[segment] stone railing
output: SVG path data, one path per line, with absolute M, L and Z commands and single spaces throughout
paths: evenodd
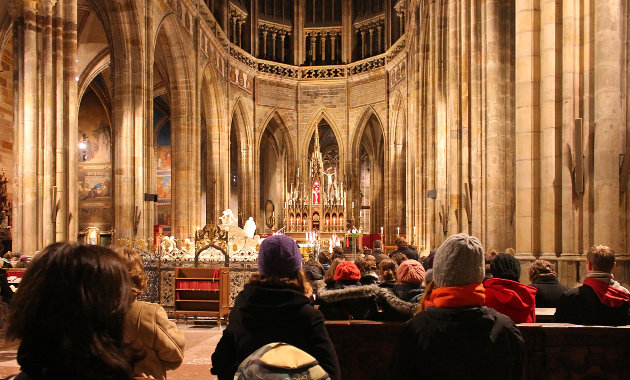
M 388 63 L 395 59 L 406 47 L 406 34 L 402 36 L 384 53 L 344 65 L 316 66 L 301 66 L 289 65 L 260 59 L 253 56 L 230 42 L 223 30 L 202 0 L 164 0 L 172 7 L 185 28 L 193 35 L 192 19 L 198 15 L 201 21 L 200 26 L 203 52 L 210 57 L 216 56 L 231 57 L 259 73 L 288 79 L 307 80 L 342 79 L 366 73 L 386 67 Z M 220 59 L 213 59 L 214 63 L 220 62 Z M 223 73 L 223 67 L 218 70 Z

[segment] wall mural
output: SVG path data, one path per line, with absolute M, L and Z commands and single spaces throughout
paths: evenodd
M 79 127 L 77 139 L 78 149 L 78 183 L 79 231 L 83 230 L 88 227 L 98 227 L 102 232 L 112 229 L 113 214 L 112 199 L 111 140 L 111 130 L 106 111 L 98 98 L 92 91 L 88 91 L 82 98 L 79 114 Z
M 171 224 L 171 156 L 171 132 L 170 123 L 167 121 L 160 129 L 157 138 L 157 142 L 155 150 L 156 164 L 156 189 L 158 200 L 156 208 L 156 224 L 162 226 L 162 230 L 164 234 L 170 234 Z M 155 117 L 163 118 L 162 113 L 155 109 Z

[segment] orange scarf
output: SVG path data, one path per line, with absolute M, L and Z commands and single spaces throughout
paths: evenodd
M 469 284 L 469 285 L 449 287 L 441 287 L 433 289 L 428 299 L 424 300 L 423 310 L 430 306 L 451 308 L 467 306 L 480 306 L 484 305 L 485 299 L 485 289 L 482 284 Z

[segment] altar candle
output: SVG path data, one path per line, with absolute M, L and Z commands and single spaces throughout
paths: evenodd
M 397 235 L 400 235 L 400 227 L 397 227 Z
M 384 231 L 384 229 L 382 225 L 380 228 L 380 234 L 383 235 Z
M 354 210 L 354 200 L 352 203 L 352 207 Z

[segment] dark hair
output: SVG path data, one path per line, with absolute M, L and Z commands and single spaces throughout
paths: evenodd
M 144 270 L 142 260 L 138 252 L 130 248 L 119 248 L 115 250 L 126 264 L 132 283 L 132 289 L 136 297 L 139 297 L 146 289 L 148 280 Z
M 327 264 L 329 265 L 331 261 L 331 256 L 324 252 L 320 252 L 320 253 L 318 256 L 318 262 L 321 264 Z
M 341 259 L 345 260 L 345 256 L 343 252 L 343 249 L 339 246 L 337 246 L 333 248 L 332 257 L 333 260 L 337 258 L 341 258 Z
M 397 265 L 400 265 L 403 261 L 408 260 L 408 258 L 405 254 L 401 253 L 397 253 L 393 255 L 392 255 L 391 259 L 395 261 Z
M 354 263 L 357 267 L 362 275 L 368 272 L 368 265 L 366 259 L 362 257 L 358 257 L 354 262 Z
M 383 281 L 389 281 L 396 280 L 396 273 L 398 265 L 394 260 L 390 259 L 385 259 L 380 262 L 378 267 L 380 276 Z
M 539 277 L 551 275 L 556 276 L 556 271 L 554 265 L 548 261 L 539 259 L 533 262 L 529 270 L 529 274 L 530 282 L 535 281 Z
M 615 261 L 615 253 L 610 247 L 602 245 L 591 246 L 587 254 L 587 259 L 591 264 L 595 271 L 609 272 L 610 273 L 613 269 Z
M 46 247 L 36 255 L 25 272 L 18 291 L 11 302 L 7 333 L 7 339 L 21 339 L 20 351 L 24 354 L 19 361 L 23 371 L 35 377 L 45 370 L 50 378 L 131 379 L 134 357 L 123 343 L 124 318 L 133 299 L 131 284 L 127 269 L 119 256 L 109 249 L 97 246 L 72 243 L 56 243 Z
M 395 240 L 395 245 L 400 248 L 401 247 L 409 245 L 405 239 L 405 238 L 398 236 Z
M 337 265 L 343 261 L 345 261 L 340 258 L 335 258 L 332 262 L 326 273 L 324 277 L 324 281 L 327 285 L 331 285 L 335 283 L 334 276 L 334 275 Z
M 519 283 L 521 270 L 520 263 L 515 257 L 507 254 L 502 253 L 495 256 L 492 260 L 490 266 L 490 270 L 493 276 L 493 277 L 511 280 Z
M 296 290 L 308 297 L 312 294 L 312 288 L 306 278 L 303 270 L 301 269 L 294 276 L 290 277 L 266 276 L 262 275 L 259 273 L 253 273 L 250 277 L 248 284 L 256 285 L 268 288 L 282 289 L 287 288 Z
M 376 249 L 382 249 L 383 245 L 382 241 L 380 240 L 375 240 L 373 243 L 373 248 Z

